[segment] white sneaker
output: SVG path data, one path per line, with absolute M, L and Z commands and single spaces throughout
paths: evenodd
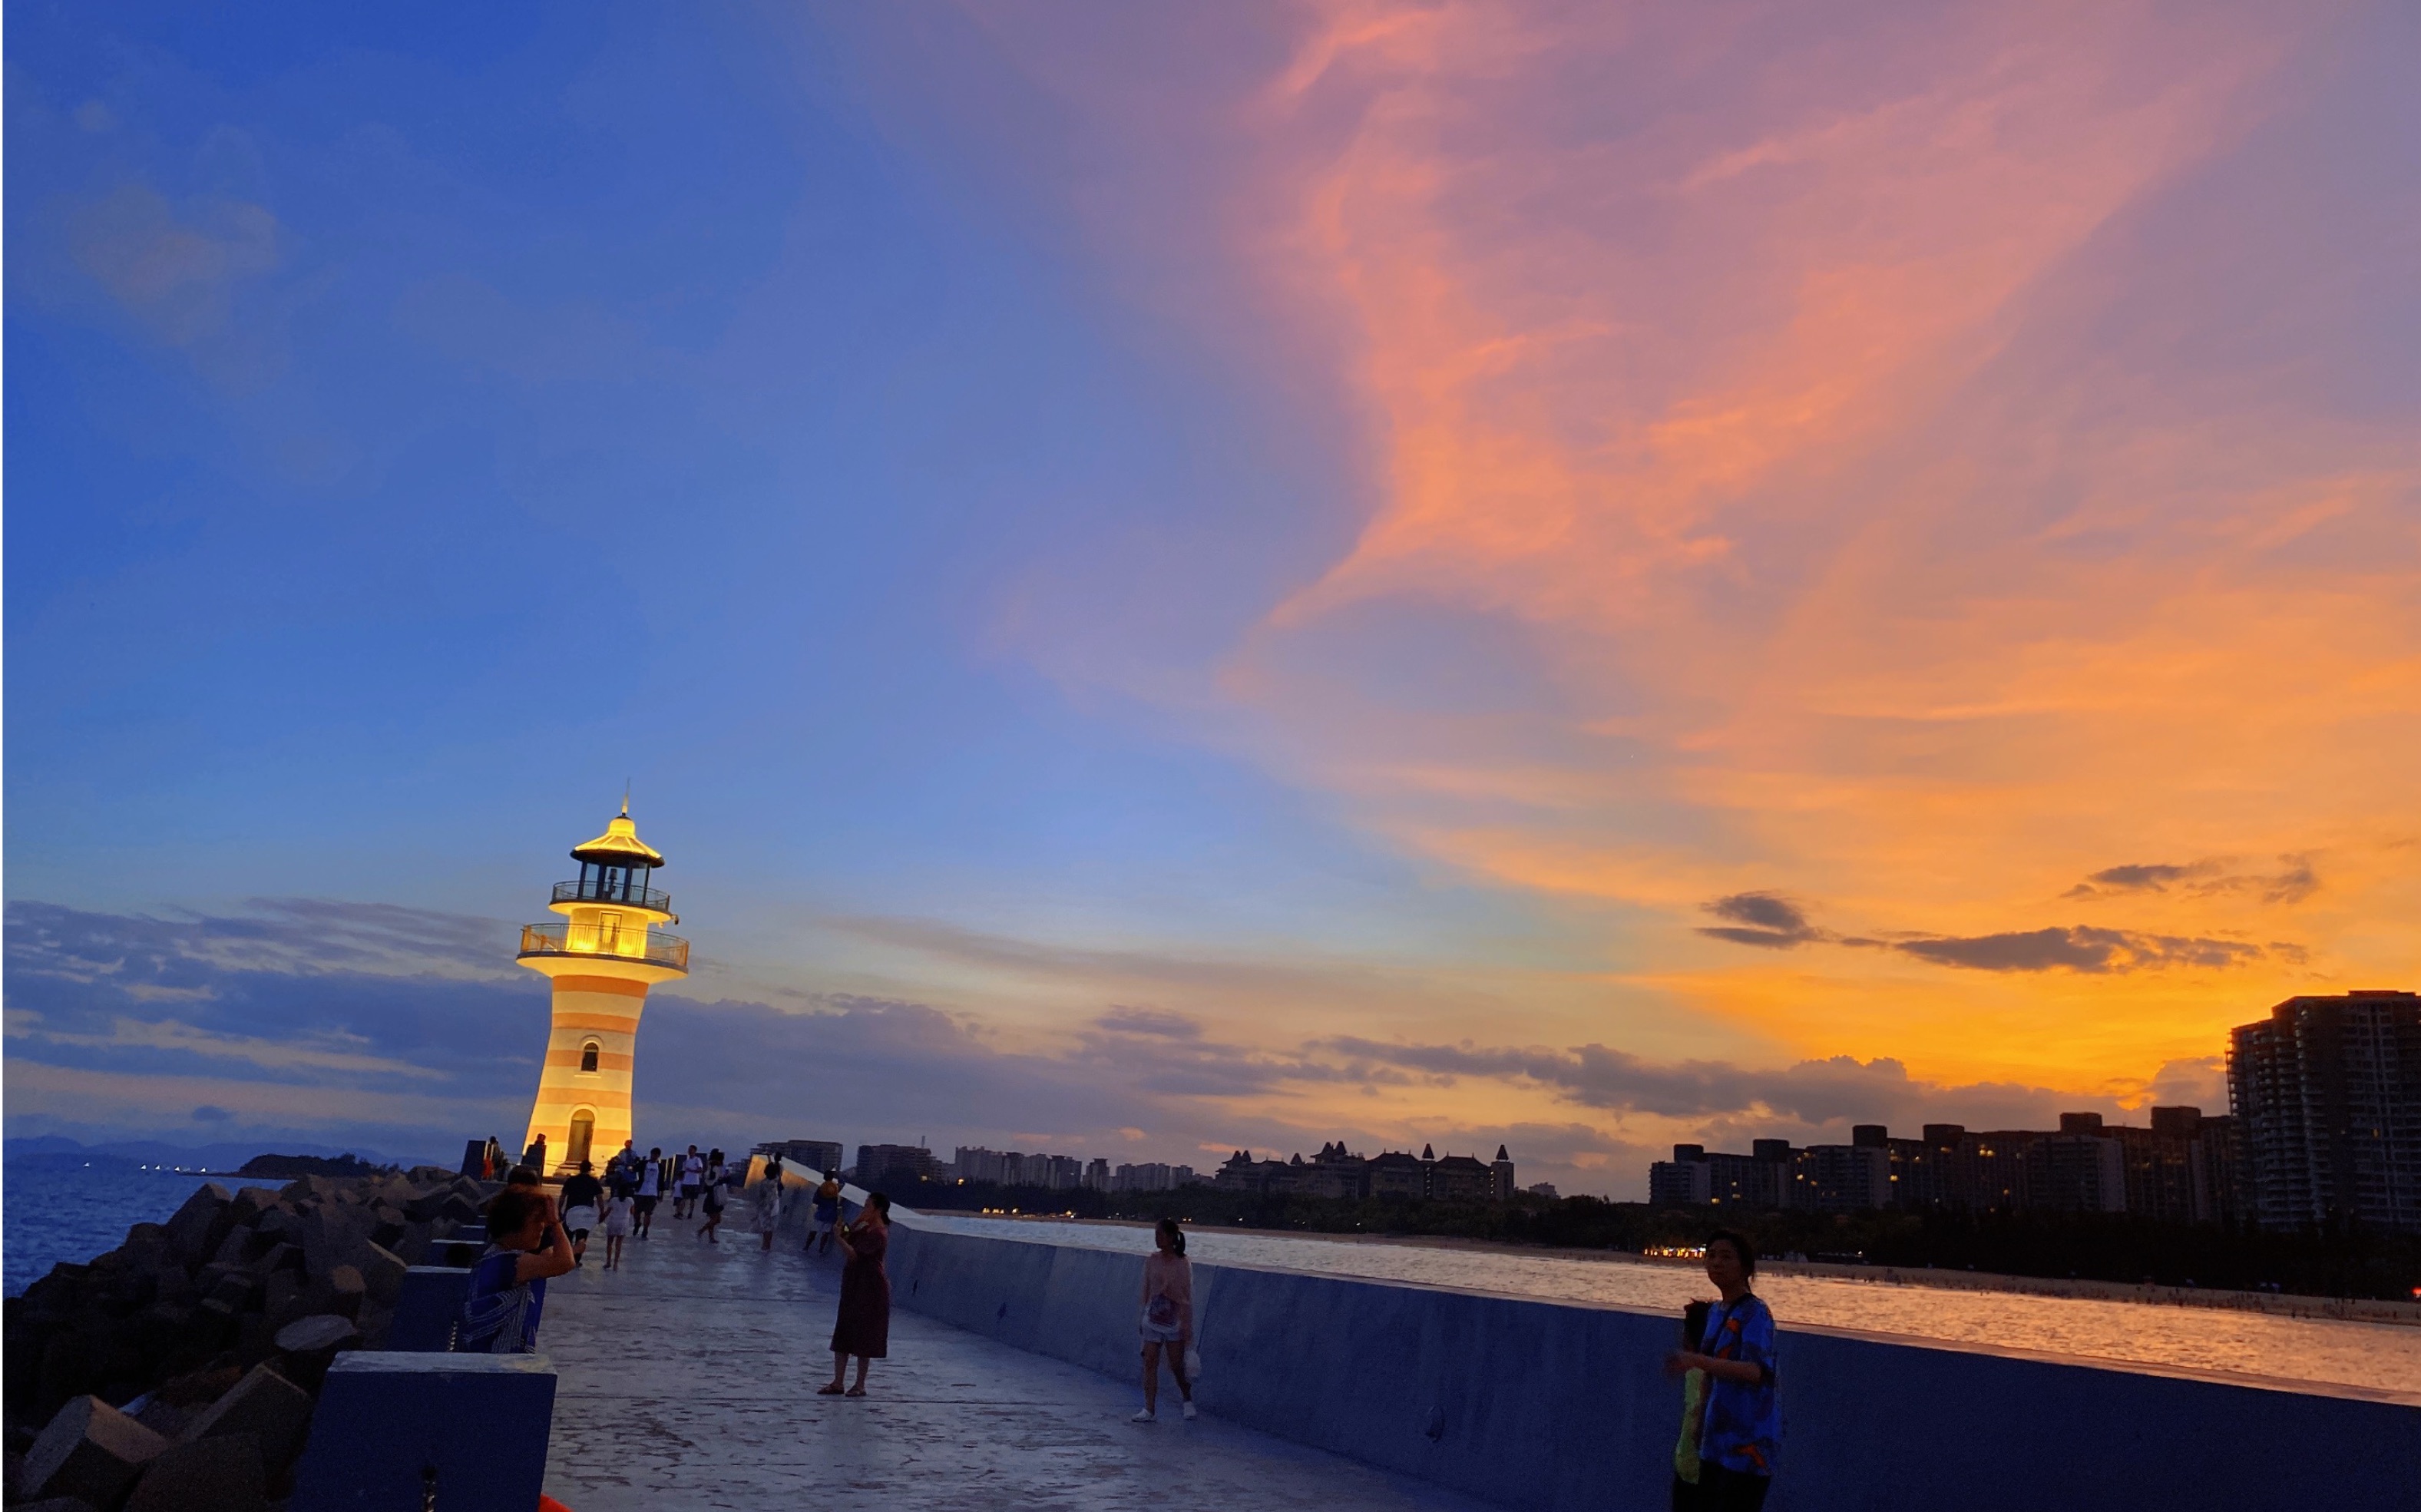
M 1136 1412 L 1129 1421 L 1135 1423 L 1144 1424 L 1156 1422 L 1156 1413 L 1148 1408 Z
M 1185 1421 L 1194 1421 L 1197 1415 L 1196 1408 L 1191 1400 L 1187 1400 L 1182 1405 L 1182 1416 Z

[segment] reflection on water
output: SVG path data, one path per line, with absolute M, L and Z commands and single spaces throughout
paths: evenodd
M 2098 1362 L 2421 1394 L 2421 1329 L 2213 1309 L 2155 1306 L 2129 1302 L 1949 1289 L 1775 1274 L 1760 1278 L 1757 1287 L 1786 1329 L 1795 1324 L 1899 1335 L 1925 1341 L 2083 1358 Z M 1206 1261 L 1369 1277 L 1677 1314 L 1689 1299 L 1712 1295 L 1702 1274 L 1682 1265 L 1526 1254 L 1520 1251 L 1233 1233 L 1188 1227 L 1189 1255 Z M 1121 1251 L 1149 1251 L 1148 1227 L 919 1213 L 915 1224 L 989 1236 Z

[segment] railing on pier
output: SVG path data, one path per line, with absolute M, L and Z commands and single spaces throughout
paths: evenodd
M 646 962 L 686 973 L 690 949 L 688 940 L 633 923 L 620 926 L 562 921 L 523 927 L 519 956 L 601 957 Z

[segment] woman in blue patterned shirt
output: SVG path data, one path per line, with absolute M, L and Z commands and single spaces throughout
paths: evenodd
M 1710 1236 L 1706 1246 L 1706 1270 L 1722 1299 L 1710 1308 L 1706 1329 L 1696 1349 L 1675 1351 L 1666 1365 L 1675 1374 L 1697 1369 L 1708 1378 L 1697 1445 L 1700 1463 L 1698 1505 L 1711 1512 L 1758 1512 L 1770 1488 L 1780 1431 L 1774 1371 L 1775 1330 L 1772 1313 L 1750 1289 L 1756 1264 L 1755 1249 L 1743 1236 L 1720 1229 Z

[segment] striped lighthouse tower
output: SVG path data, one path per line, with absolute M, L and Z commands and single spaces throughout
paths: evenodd
M 626 801 L 603 834 L 571 850 L 580 876 L 554 886 L 551 907 L 560 920 L 524 927 L 517 961 L 552 979 L 552 1028 L 523 1147 L 544 1136 L 551 1173 L 570 1171 L 583 1160 L 601 1161 L 633 1136 L 632 1090 L 636 1032 L 650 986 L 687 974 L 689 943 L 661 927 L 679 921 L 667 895 L 648 885 L 664 857 L 638 838 Z

